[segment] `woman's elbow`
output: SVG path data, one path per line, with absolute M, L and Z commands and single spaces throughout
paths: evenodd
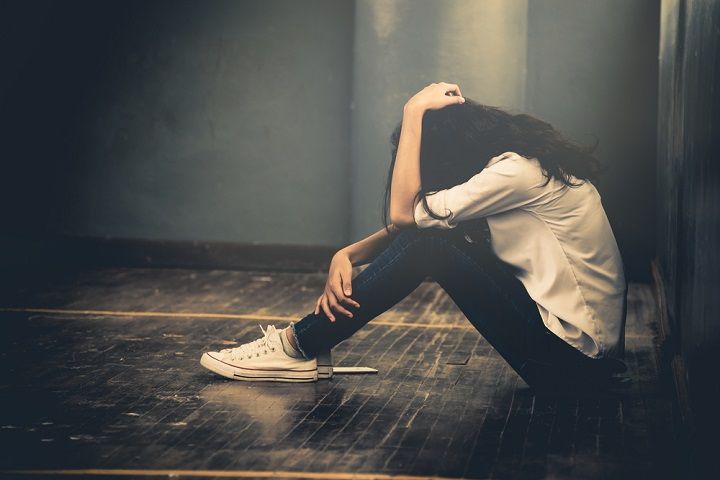
M 417 227 L 414 217 L 409 215 L 396 215 L 390 218 L 392 224 L 399 228 L 413 228 Z

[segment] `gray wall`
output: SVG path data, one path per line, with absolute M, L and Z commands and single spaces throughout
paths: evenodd
M 584 144 L 593 144 L 599 139 L 597 157 L 608 166 L 608 171 L 597 185 L 630 276 L 636 279 L 650 280 L 649 264 L 654 252 L 654 223 L 657 81 L 657 63 L 659 16 L 659 2 L 642 0 L 534 0 L 528 3 L 528 51 L 526 108 L 528 112 L 545 119 L 572 138 Z
M 6 105 L 19 112 L 33 111 L 19 122 L 7 120 L 2 138 L 14 144 L 17 162 L 57 164 L 53 168 L 63 187 L 50 187 L 55 193 L 36 206 L 37 214 L 16 220 L 34 224 L 43 215 L 48 231 L 76 235 L 191 240 L 304 244 L 339 244 L 347 240 L 349 224 L 350 117 L 353 5 L 351 1 L 242 1 L 198 2 L 48 2 L 35 9 L 18 7 L 17 15 L 36 28 L 32 35 L 45 35 L 45 40 L 25 56 L 10 90 L 21 91 L 20 97 L 6 98 Z M 17 196 L 35 190 L 37 168 L 24 168 L 18 172 Z M 39 15 L 45 15 L 44 30 L 35 23 Z M 47 142 L 28 151 L 31 142 Z M 42 118 L 37 112 L 45 112 L 53 118 Z
M 459 84 L 463 94 L 477 101 L 518 109 L 523 107 L 527 0 L 510 0 L 483 2 L 468 0 L 441 2 L 430 0 L 358 1 L 356 9 L 352 156 L 353 188 L 351 241 L 355 241 L 381 228 L 381 209 L 390 160 L 390 134 L 401 119 L 403 106 L 409 97 L 430 83 L 444 81 Z
M 680 381 L 687 384 L 694 420 L 688 450 L 693 457 L 693 462 L 710 460 L 716 468 L 717 429 L 720 425 L 720 414 L 717 407 L 720 397 L 720 383 L 717 368 L 720 351 L 720 255 L 720 165 L 717 160 L 720 149 L 720 92 L 716 91 L 720 80 L 720 36 L 720 2 L 663 0 L 660 61 L 658 144 L 658 196 L 659 214 L 657 244 L 659 269 L 665 288 L 669 320 L 668 352 L 676 357 L 674 367 L 685 375 Z M 688 472 L 688 476 L 703 477 Z
M 653 248 L 653 173 L 658 4 L 652 1 L 594 0 L 429 0 L 141 2 L 37 1 L 3 6 L 3 18 L 11 18 L 2 48 L 9 68 L 2 80 L 2 137 L 10 186 L 0 194 L 8 231 L 42 235 L 70 235 L 341 246 L 380 229 L 382 195 L 390 159 L 389 136 L 408 97 L 432 81 L 456 82 L 473 100 L 538 115 L 583 143 L 600 138 L 600 156 L 613 168 L 601 191 L 632 277 L 644 278 Z

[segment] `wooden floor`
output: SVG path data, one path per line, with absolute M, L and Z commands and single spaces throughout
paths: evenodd
M 335 365 L 376 367 L 378 375 L 340 376 L 310 384 L 249 383 L 224 380 L 199 366 L 201 352 L 255 339 L 262 333 L 258 325 L 282 327 L 312 311 L 326 279 L 324 274 L 168 269 L 104 269 L 41 277 L 6 277 L 1 297 L 0 466 L 3 476 L 34 475 L 121 477 L 186 476 L 253 478 L 349 478 L 438 477 L 560 479 L 674 478 L 672 408 L 669 393 L 658 379 L 654 341 L 655 314 L 650 286 L 632 283 L 629 294 L 627 340 L 628 371 L 603 398 L 555 399 L 536 397 L 469 323 L 437 283 L 427 281 L 394 308 L 380 316 L 333 350 Z

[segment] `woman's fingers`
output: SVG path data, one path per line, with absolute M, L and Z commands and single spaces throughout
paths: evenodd
M 351 299 L 345 296 L 343 292 L 343 283 L 342 274 L 338 273 L 334 278 L 330 285 L 330 289 L 336 300 L 339 306 L 339 310 L 351 317 L 352 317 L 352 314 L 343 308 L 340 302 L 348 304 L 355 304 L 354 300 Z
M 465 102 L 465 100 L 462 96 L 462 94 L 458 85 L 445 82 L 441 82 L 436 84 L 431 84 L 429 88 L 429 93 L 434 99 L 430 101 L 431 108 L 442 108 L 454 104 L 461 104 Z M 441 94 L 441 98 L 437 98 L 437 94 Z
M 327 315 L 331 322 L 335 322 L 335 318 L 330 309 L 328 304 L 328 300 L 326 295 L 323 295 L 321 302 L 321 305 L 324 312 Z
M 324 295 L 319 296 L 318 299 L 317 298 L 315 307 L 314 311 L 314 313 L 316 316 L 319 312 L 320 307 L 322 299 Z
M 343 307 L 338 299 L 339 298 L 344 298 L 341 292 L 339 296 L 336 292 L 336 287 L 334 284 L 331 288 L 330 292 L 326 292 L 326 294 L 329 298 L 328 297 L 328 302 L 330 306 L 333 310 L 337 311 L 352 318 L 353 314 Z
M 350 279 L 348 278 L 348 274 L 344 274 L 343 272 L 339 272 L 341 283 L 341 287 L 343 291 L 346 296 L 350 296 L 352 292 Z
M 444 85 L 446 89 L 446 93 L 448 92 L 452 92 L 456 95 L 460 97 L 462 97 L 462 95 L 459 86 L 456 84 L 454 84 L 442 82 L 441 85 Z
M 341 300 L 354 306 L 358 308 L 360 307 L 359 303 L 349 297 L 352 293 L 351 279 L 352 271 L 349 272 L 340 272 L 341 290 L 344 292 L 344 296 Z
M 437 83 L 432 83 L 424 88 L 413 96 L 408 101 L 406 105 L 410 104 L 419 107 L 424 110 L 431 110 L 440 109 L 453 104 L 461 104 L 465 103 L 465 99 L 462 95 L 459 85 L 452 83 L 441 82 Z
M 323 311 L 327 316 L 331 322 L 335 322 L 336 319 L 332 311 L 333 308 L 337 310 L 343 311 L 350 314 L 348 315 L 352 318 L 352 314 L 343 309 L 337 302 L 332 300 L 334 298 L 332 294 L 323 293 L 319 299 L 317 304 L 315 313 L 318 314 L 321 307 Z

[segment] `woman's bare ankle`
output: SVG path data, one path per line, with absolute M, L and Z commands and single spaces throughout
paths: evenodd
M 287 339 L 292 346 L 294 348 L 299 351 L 299 350 L 291 331 L 290 332 L 290 327 L 288 327 L 284 329 L 284 333 L 285 333 Z

